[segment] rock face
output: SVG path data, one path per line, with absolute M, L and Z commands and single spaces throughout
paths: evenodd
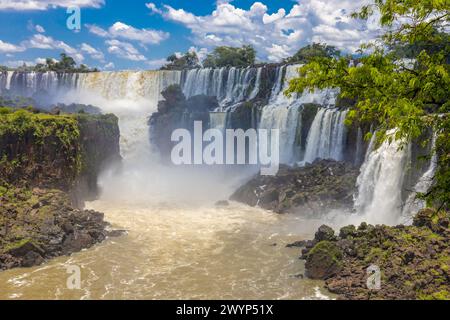
M 111 162 L 120 161 L 118 119 L 113 115 L 55 115 L 29 112 L 25 110 L 14 111 L 3 108 L 0 117 L 0 270 L 16 267 L 28 267 L 40 264 L 47 259 L 79 251 L 105 239 L 108 234 L 102 213 L 77 209 L 88 196 L 95 197 L 97 190 L 97 177 L 102 167 Z
M 347 226 L 341 229 L 338 237 L 328 231 L 332 229 L 323 225 L 316 234 L 314 240 L 301 243 L 304 247 L 301 258 L 306 260 L 306 275 L 313 278 L 326 280 L 325 285 L 331 292 L 339 294 L 343 299 L 450 299 L 450 243 L 449 214 L 444 212 L 438 213 L 431 209 L 424 209 L 417 214 L 412 226 L 374 226 L 363 223 L 357 228 L 353 226 Z M 367 285 L 370 274 L 367 269 L 371 266 L 377 266 L 380 270 L 380 285 L 379 289 Z
M 65 115 L 34 114 L 24 110 L 0 114 L 0 182 L 8 183 L 19 187 L 31 187 L 54 188 L 66 191 L 73 190 L 77 185 L 86 182 L 86 193 L 95 193 L 97 176 L 101 168 L 111 162 L 120 161 L 120 150 L 119 143 L 120 135 L 117 116 L 111 115 L 89 115 L 85 114 Z
M 61 191 L 35 188 L 30 191 L 22 189 L 9 190 L 0 197 L 0 270 L 16 267 L 29 267 L 40 264 L 47 259 L 62 255 L 67 255 L 89 247 L 103 240 L 109 235 L 105 228 L 109 225 L 103 220 L 103 214 L 95 211 L 79 210 L 73 207 L 67 194 Z
M 177 143 L 171 142 L 171 136 L 174 130 L 182 128 L 193 132 L 194 121 L 201 121 L 206 130 L 209 126 L 209 113 L 218 107 L 218 103 L 216 98 L 202 95 L 196 96 L 186 99 L 179 85 L 171 85 L 161 93 L 165 100 L 159 101 L 158 106 L 158 112 L 152 114 L 149 120 L 151 142 L 158 150 L 161 156 L 165 162 L 169 162 L 172 148 Z
M 331 209 L 336 209 L 351 208 L 353 204 L 353 197 L 358 170 L 349 164 L 328 160 L 318 160 L 312 164 L 297 168 L 282 166 L 276 176 L 266 176 L 258 175 L 237 190 L 230 199 L 245 203 L 251 206 L 258 206 L 278 213 L 293 212 L 300 212 L 306 214 L 316 215 Z

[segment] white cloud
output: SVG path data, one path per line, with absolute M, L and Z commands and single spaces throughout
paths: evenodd
M 165 59 L 152 59 L 154 60 L 149 60 L 144 63 L 149 67 L 149 68 L 154 70 L 159 68 L 167 63 L 167 60 Z
M 154 3 L 146 3 L 146 7 L 153 13 L 162 14 L 162 11 L 159 9 L 157 7 Z
M 103 68 L 104 69 L 110 69 L 108 70 L 113 69 L 115 68 L 115 64 L 112 62 L 108 62 L 110 63 L 105 64 Z
M 119 38 L 127 40 L 136 41 L 144 45 L 151 44 L 158 44 L 168 38 L 169 34 L 165 32 L 157 30 L 149 29 L 138 29 L 124 23 L 120 22 L 115 22 L 107 31 L 95 25 L 86 25 L 90 32 L 97 35 L 101 37 L 116 39 Z
M 62 50 L 67 54 L 73 57 L 75 61 L 79 63 L 84 60 L 84 56 L 74 48 L 62 41 L 53 39 L 52 37 L 41 34 L 35 34 L 28 40 L 22 42 L 22 45 L 27 48 L 31 48 L 52 50 Z
M 184 10 L 174 8 L 168 5 L 158 8 L 154 5 L 147 6 L 152 12 L 161 14 L 166 20 L 179 23 L 191 30 L 193 43 L 197 46 L 203 46 L 209 48 L 220 45 L 240 46 L 246 44 L 253 45 L 258 52 L 258 57 L 262 60 L 279 61 L 283 58 L 293 54 L 301 47 L 314 41 L 318 41 L 333 45 L 346 52 L 354 52 L 360 44 L 374 39 L 381 30 L 375 23 L 352 19 L 349 15 L 372 0 L 297 0 L 297 4 L 295 4 L 288 10 L 281 8 L 274 13 L 269 14 L 267 6 L 261 2 L 256 2 L 247 10 L 239 8 L 228 1 L 218 1 L 214 10 L 208 15 L 198 16 Z
M 1 39 L 0 42 L 0 53 L 10 53 L 26 51 L 24 47 L 15 45 L 10 43 L 4 42 Z
M 0 65 L 3 65 L 11 68 L 15 68 L 23 66 L 24 64 L 28 66 L 33 66 L 39 63 L 44 64 L 46 63 L 46 59 L 42 58 L 37 58 L 33 61 L 19 60 L 11 60 L 0 63 Z
M 117 56 L 118 57 L 129 60 L 134 61 L 145 61 L 146 59 L 132 44 L 114 39 L 110 40 L 105 41 L 105 43 L 109 46 L 107 50 L 108 50 L 108 52 Z
M 188 51 L 191 52 L 195 52 L 200 61 L 203 61 L 206 57 L 208 53 L 208 49 L 206 48 L 201 48 L 193 47 L 194 46 L 190 47 Z
M 86 53 L 93 59 L 97 60 L 101 62 L 104 62 L 104 54 L 100 51 L 94 48 L 88 44 L 86 43 L 82 43 L 81 47 L 81 51 Z
M 282 8 L 278 10 L 278 12 L 271 15 L 269 15 L 266 13 L 264 13 L 263 18 L 263 22 L 264 24 L 268 24 L 276 21 L 285 17 L 286 13 L 285 9 Z
M 35 28 L 36 32 L 41 33 L 45 33 L 45 31 L 44 27 L 43 27 L 40 25 L 36 25 Z
M 104 0 L 0 0 L 0 10 L 13 10 L 17 11 L 36 10 L 46 10 L 51 8 L 64 7 L 66 8 L 75 6 L 80 7 L 87 7 L 100 8 L 105 4 Z

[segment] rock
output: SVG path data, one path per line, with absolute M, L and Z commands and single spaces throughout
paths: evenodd
M 317 215 L 331 209 L 350 209 L 353 205 L 353 200 L 352 196 L 355 190 L 356 177 L 360 171 L 348 164 L 331 160 L 318 160 L 304 167 L 295 167 L 281 166 L 276 176 L 265 176 L 257 175 L 233 193 L 230 199 L 253 206 L 257 205 L 269 210 L 279 213 L 291 212 L 300 213 L 307 215 Z
M 318 230 L 315 234 L 314 240 L 317 242 L 324 241 L 332 241 L 336 240 L 335 233 L 334 235 L 334 230 L 330 227 L 325 225 L 321 225 Z
M 356 235 L 356 227 L 353 225 L 348 225 L 350 226 L 346 226 L 340 229 L 339 236 L 340 238 L 345 239 L 349 237 L 352 237 Z
M 374 226 L 363 222 L 356 230 L 355 226 L 347 226 L 340 229 L 339 238 L 333 238 L 328 227 L 321 226 L 318 231 L 314 240 L 307 242 L 302 250 L 302 259 L 306 260 L 306 276 L 317 279 L 325 279 L 327 289 L 345 299 L 450 299 L 450 283 L 449 279 L 450 273 L 448 262 L 450 258 L 450 233 L 447 227 L 439 222 L 450 218 L 450 214 L 443 211 L 438 214 L 433 210 L 427 209 L 419 212 L 414 219 L 414 226 L 391 226 L 380 225 Z M 373 290 L 367 287 L 367 268 L 373 265 L 380 269 L 382 276 L 381 289 Z M 325 238 L 330 240 L 317 241 Z
M 125 230 L 111 230 L 113 231 L 108 231 L 107 234 L 108 237 L 119 237 L 127 234 L 127 231 Z
M 40 254 L 34 251 L 30 251 L 23 257 L 22 261 L 21 266 L 26 267 L 30 267 L 39 265 L 43 263 L 45 261 L 44 260 Z
M 307 241 L 303 240 L 301 241 L 297 241 L 293 243 L 289 244 L 286 245 L 287 248 L 298 247 L 303 247 L 305 246 Z
M 16 246 L 6 252 L 7 253 L 15 257 L 20 258 L 25 256 L 30 252 L 35 252 L 37 253 L 44 254 L 44 251 L 36 245 L 31 241 L 30 240 L 26 240 L 14 245 Z
M 326 279 L 334 275 L 341 270 L 342 266 L 342 253 L 339 247 L 335 243 L 328 241 L 321 241 L 308 252 L 306 260 L 306 275 L 313 279 Z

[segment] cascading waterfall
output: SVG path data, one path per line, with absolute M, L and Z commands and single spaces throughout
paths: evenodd
M 381 223 L 394 225 L 399 222 L 402 209 L 402 188 L 405 175 L 405 168 L 410 151 L 409 145 L 401 147 L 403 143 L 395 140 L 390 143 L 387 139 L 377 149 L 373 149 L 375 138 L 375 134 L 371 142 L 371 146 L 365 161 L 361 168 L 360 174 L 357 180 L 358 193 L 355 199 L 355 207 L 358 213 L 362 214 L 368 223 L 377 224 Z M 386 134 L 394 135 L 395 131 L 391 130 Z
M 229 68 L 214 69 L 210 68 L 195 69 L 184 71 L 182 87 L 184 93 L 187 98 L 197 95 L 215 96 L 222 107 L 226 107 L 231 106 L 243 101 L 255 98 L 259 92 L 261 78 L 262 68 L 237 68 L 233 67 Z
M 432 157 L 428 168 L 419 179 L 413 189 L 413 191 L 408 197 L 404 205 L 402 212 L 402 217 L 405 223 L 410 222 L 412 216 L 416 214 L 420 210 L 426 207 L 426 201 L 416 198 L 418 193 L 424 193 L 428 191 L 432 185 L 434 177 L 437 167 L 437 154 L 434 152 Z M 434 151 L 436 140 L 436 135 L 433 135 L 432 142 L 431 151 Z
M 326 159 L 343 160 L 344 145 L 346 134 L 346 127 L 344 123 L 347 113 L 347 111 L 341 111 L 334 109 L 321 108 L 318 112 L 311 126 L 307 139 L 306 152 L 305 150 L 304 162 L 313 163 L 317 158 Z
M 269 104 L 263 108 L 259 125 L 260 129 L 279 129 L 280 153 L 280 162 L 286 164 L 292 164 L 295 160 L 296 148 L 295 144 L 296 140 L 296 133 L 300 122 L 300 102 L 294 97 L 286 97 L 284 94 L 285 89 L 288 87 L 289 81 L 295 74 L 297 66 L 283 66 L 278 68 L 277 73 L 277 78 L 271 93 L 272 94 L 269 100 Z M 285 76 L 283 79 L 284 68 L 286 67 Z

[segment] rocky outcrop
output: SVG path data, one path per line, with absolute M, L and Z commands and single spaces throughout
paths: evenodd
M 0 178 L 3 182 L 19 187 L 32 188 L 30 187 L 54 188 L 66 191 L 77 190 L 82 191 L 83 195 L 97 192 L 96 181 L 100 169 L 109 163 L 120 160 L 118 118 L 113 115 L 89 115 L 85 114 L 67 115 L 52 115 L 40 113 L 31 113 L 24 110 L 3 112 L 0 116 Z
M 171 141 L 171 136 L 174 130 L 182 128 L 193 132 L 194 121 L 201 121 L 205 130 L 209 127 L 209 113 L 218 107 L 218 103 L 216 98 L 202 95 L 196 96 L 186 99 L 179 85 L 171 85 L 161 93 L 164 99 L 158 103 L 158 111 L 152 114 L 149 120 L 151 143 L 158 149 L 163 161 L 169 163 L 171 151 L 175 143 Z
M 257 206 L 280 213 L 289 212 L 298 212 L 308 215 L 317 215 L 332 209 L 336 209 L 349 208 L 353 206 L 353 196 L 355 189 L 356 178 L 359 173 L 357 169 L 348 164 L 329 160 L 318 160 L 312 164 L 308 164 L 304 167 L 294 168 L 285 166 L 281 166 L 279 171 L 276 176 L 266 176 L 258 175 L 238 189 L 231 197 L 231 199 L 240 202 L 245 203 L 251 206 Z
M 107 224 L 103 219 L 103 214 L 95 211 L 74 209 L 68 195 L 61 191 L 35 188 L 31 190 L 16 188 L 3 193 L 0 197 L 0 270 L 16 267 L 29 267 L 40 264 L 48 259 L 62 255 L 67 255 L 92 246 L 97 243 L 102 241 L 108 236 L 118 234 L 106 230 Z
M 109 234 L 102 213 L 79 209 L 88 196 L 94 197 L 97 191 L 97 177 L 102 167 L 120 160 L 118 119 L 113 115 L 55 115 L 40 113 L 32 113 L 25 110 L 13 110 L 2 108 L 0 116 L 0 270 L 15 267 L 28 267 L 40 264 L 47 259 L 79 251 L 105 239 Z
M 392 227 L 381 225 L 374 226 L 363 223 L 358 227 L 352 225 L 341 228 L 337 237 L 330 227 L 322 226 L 316 234 L 314 240 L 298 243 L 302 248 L 302 258 L 306 260 L 306 275 L 312 278 L 325 280 L 326 287 L 332 292 L 338 294 L 345 299 L 450 299 L 450 214 L 443 212 L 438 213 L 432 209 L 424 209 L 416 215 L 412 226 L 405 226 L 401 225 Z M 374 267 L 380 270 L 380 287 L 368 286 L 369 277 L 373 275 L 370 271 Z

